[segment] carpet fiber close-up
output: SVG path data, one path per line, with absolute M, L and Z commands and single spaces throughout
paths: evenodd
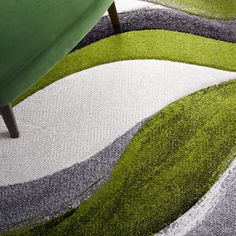
M 152 0 L 148 1 L 130 0 L 115 0 L 119 21 L 119 27 L 115 17 L 110 19 L 106 12 L 92 28 L 92 20 L 88 21 L 90 25 L 90 31 L 81 41 L 69 47 L 64 56 L 53 67 L 50 60 L 42 62 L 45 69 L 44 74 L 37 68 L 38 64 L 32 59 L 32 65 L 41 77 L 16 96 L 11 102 L 20 134 L 19 138 L 10 139 L 5 123 L 11 135 L 11 126 L 7 124 L 3 109 L 0 124 L 0 235 L 25 236 L 58 235 L 121 235 L 193 236 L 218 235 L 235 235 L 236 229 L 236 49 L 236 1 L 202 1 Z M 48 58 L 63 46 L 61 41 L 47 54 Z M 0 109 L 2 105 L 1 99 L 8 96 L 8 92 L 0 88 Z M 13 89 L 17 92 L 21 87 L 21 77 Z M 109 9 L 109 15 L 116 10 L 112 5 Z M 30 67 L 28 75 L 33 75 L 34 69 Z M 10 86 L 11 81 L 0 86 Z M 68 32 L 64 30 L 62 35 L 66 36 Z M 93 13 L 88 10 L 88 15 Z

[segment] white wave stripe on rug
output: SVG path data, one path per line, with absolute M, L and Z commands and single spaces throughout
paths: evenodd
M 58 81 L 28 98 L 14 108 L 21 133 L 20 139 L 9 139 L 2 120 L 0 118 L 0 140 L 1 144 L 0 157 L 0 186 L 30 181 L 49 175 L 87 159 L 108 145 L 142 120 L 157 112 L 167 105 L 186 95 L 215 84 L 235 78 L 236 73 L 199 66 L 167 61 L 149 60 L 134 60 L 111 63 L 76 73 Z
M 196 205 L 192 207 L 184 214 L 175 221 L 154 236 L 184 236 L 207 235 L 234 235 L 236 228 L 235 222 L 236 216 L 235 214 L 236 210 L 236 197 L 235 199 L 236 191 L 236 160 L 235 158 L 228 168 L 220 177 L 217 181 L 211 188 L 204 196 L 203 198 L 198 201 Z M 236 152 L 234 156 L 236 157 Z
M 145 8 L 146 9 L 152 8 L 150 9 L 167 9 L 167 7 L 160 5 L 152 3 L 146 1 L 134 0 L 116 0 L 115 2 L 118 14 L 119 13 L 126 12 L 128 11 L 141 9 Z M 108 15 L 108 11 L 107 13 L 106 11 L 104 15 Z

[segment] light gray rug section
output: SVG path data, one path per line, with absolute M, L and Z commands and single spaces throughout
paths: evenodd
M 144 124 L 146 120 L 140 122 L 122 136 L 118 138 L 110 145 L 92 157 L 85 161 L 74 165 L 71 167 L 49 176 L 33 181 L 26 183 L 13 185 L 4 187 L 0 187 L 0 197 L 1 201 L 0 208 L 0 233 L 1 233 L 18 228 L 26 224 L 32 226 L 42 222 L 50 217 L 53 217 L 74 208 L 84 201 L 104 183 L 108 180 L 113 168 L 137 131 Z
M 185 13 L 176 10 L 164 9 L 141 9 L 120 13 L 119 17 L 121 24 L 121 32 L 127 32 L 129 31 L 151 29 L 163 29 L 194 34 L 214 39 L 230 42 L 236 42 L 236 20 L 227 21 L 219 20 L 215 20 L 207 19 Z M 99 40 L 110 36 L 119 33 L 121 33 L 113 30 L 109 16 L 104 16 L 93 29 L 74 49 L 75 50 L 81 48 Z
M 139 122 L 157 112 L 171 103 L 198 90 L 236 78 L 236 73 L 224 71 L 206 67 L 162 60 L 128 60 L 98 66 L 71 75 L 50 85 L 34 94 L 23 101 L 14 108 L 21 134 L 20 139 L 10 139 L 5 135 L 6 129 L 4 122 L 0 118 L 0 186 L 4 186 L 31 181 L 53 174 L 63 169 L 68 168 L 75 164 L 86 160 L 106 147 L 117 138 L 133 127 Z
M 236 235 L 236 163 L 228 178 L 222 186 L 222 191 L 224 195 L 219 197 L 219 201 L 217 205 L 206 215 L 204 219 L 193 228 L 190 232 L 185 235 L 190 236 L 199 236 L 197 235 L 206 236 L 232 236 Z
M 221 175 L 219 179 L 200 201 L 188 211 L 174 222 L 156 235 L 157 236 L 223 236 L 231 236 L 235 235 L 236 229 L 236 160 L 235 158 L 226 171 Z M 232 156 L 236 157 L 236 153 L 231 155 L 234 155 Z

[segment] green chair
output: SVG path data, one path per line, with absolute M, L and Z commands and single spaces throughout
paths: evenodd
M 40 0 L 0 0 L 0 94 L 0 111 L 7 127 L 11 137 L 15 138 L 19 137 L 19 133 L 13 111 L 11 106 L 11 102 L 30 87 L 41 78 L 57 63 L 76 46 L 76 45 L 92 28 L 103 15 L 107 8 L 114 28 L 119 28 L 119 20 L 113 0 L 48 0 L 44 1 Z

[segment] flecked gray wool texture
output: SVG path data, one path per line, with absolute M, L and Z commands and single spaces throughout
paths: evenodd
M 230 42 L 236 42 L 236 20 L 227 21 L 207 19 L 185 13 L 176 10 L 164 9 L 141 9 L 138 10 L 121 13 L 120 12 L 119 16 L 121 27 L 120 31 L 114 30 L 112 27 L 110 19 L 108 16 L 103 17 L 93 29 L 73 50 L 73 51 L 81 48 L 86 46 L 99 40 L 118 33 L 127 32 L 136 30 L 155 29 L 161 29 L 182 32 L 189 33 L 209 38 Z
M 219 236 L 231 236 L 236 235 L 236 170 L 234 169 L 228 179 L 224 182 L 224 186 L 226 193 L 224 197 L 220 199 L 220 200 L 216 207 L 207 215 L 206 214 L 205 218 L 189 231 L 186 235 L 189 236 L 194 236 L 199 235 L 206 236 L 210 235 Z
M 108 180 L 113 168 L 137 131 L 146 120 L 144 120 L 120 137 L 116 139 L 113 143 L 87 160 L 83 162 L 76 164 L 71 167 L 58 172 L 52 175 L 36 180 L 25 183 L 8 186 L 4 186 L 0 187 L 0 197 L 1 201 L 0 208 L 0 233 L 7 232 L 5 231 L 16 229 L 26 224 L 33 226 L 44 221 L 50 217 L 53 217 L 74 208 L 84 201 L 104 183 Z

